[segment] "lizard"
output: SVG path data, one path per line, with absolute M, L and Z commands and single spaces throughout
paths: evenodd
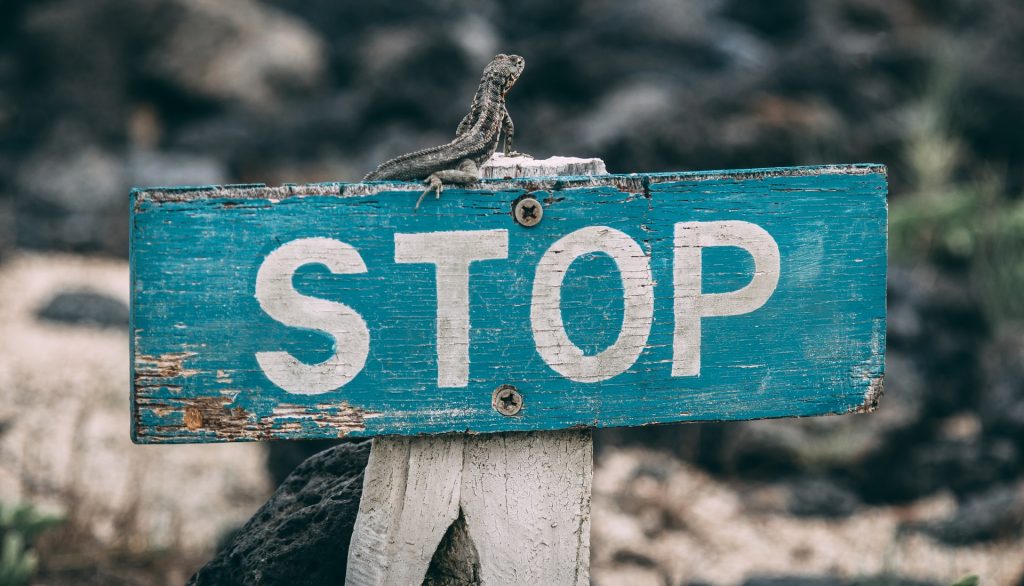
M 496 150 L 500 137 L 504 135 L 504 155 L 511 156 L 516 154 L 512 149 L 514 126 L 506 106 L 505 96 L 515 83 L 525 67 L 525 61 L 521 56 L 498 54 L 485 68 L 469 112 L 458 125 L 455 138 L 449 143 L 412 152 L 384 162 L 364 177 L 363 181 L 388 180 L 424 180 L 428 185 L 417 201 L 414 209 L 418 209 L 425 196 L 433 190 L 438 199 L 444 184 L 466 184 L 480 180 L 480 166 L 490 158 Z

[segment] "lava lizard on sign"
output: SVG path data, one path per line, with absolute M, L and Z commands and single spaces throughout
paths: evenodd
M 500 135 L 504 134 L 504 155 L 509 156 L 515 154 L 512 150 L 514 127 L 506 107 L 505 96 L 518 79 L 525 66 L 525 61 L 521 56 L 498 54 L 485 68 L 469 112 L 458 126 L 455 139 L 446 144 L 409 153 L 384 162 L 362 180 L 425 180 L 428 185 L 417 201 L 416 210 L 426 195 L 432 190 L 439 199 L 443 184 L 466 184 L 480 180 L 480 166 L 492 156 L 497 147 Z

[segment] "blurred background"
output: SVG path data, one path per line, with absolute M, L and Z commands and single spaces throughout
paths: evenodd
M 385 158 L 449 140 L 469 103 L 483 66 L 498 51 L 524 55 L 528 68 L 509 96 L 518 149 L 536 155 L 601 156 L 612 173 L 875 161 L 888 165 L 891 195 L 887 393 L 874 415 L 604 430 L 596 432 L 592 571 L 594 584 L 829 585 L 948 584 L 974 574 L 986 585 L 1024 585 L 1024 131 L 1024 4 L 1013 0 L 579 0 L 342 2 L 325 0 L 4 0 L 0 11 L 0 584 L 182 584 L 257 509 L 293 466 L 325 444 L 287 443 L 133 447 L 128 438 L 128 189 L 136 185 L 357 180 Z

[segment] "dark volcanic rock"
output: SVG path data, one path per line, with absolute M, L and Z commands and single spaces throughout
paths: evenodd
M 1024 72 L 1017 66 L 1024 51 L 1024 5 L 1013 2 L 993 2 L 978 7 L 986 34 L 974 43 L 970 51 L 964 51 L 959 63 L 962 70 L 962 78 L 959 88 L 959 107 L 955 109 L 956 123 L 977 155 L 984 161 L 1007 166 L 1004 171 L 1010 192 L 1016 192 L 1024 186 L 1022 171 L 1024 167 L 1024 134 L 1018 131 L 1024 124 Z
M 129 321 L 129 308 L 124 302 L 104 294 L 89 290 L 73 290 L 59 293 L 37 312 L 37 316 L 42 319 L 78 325 L 105 327 L 118 327 L 127 328 Z
M 845 517 L 854 513 L 859 505 L 859 499 L 850 491 L 829 480 L 820 478 L 800 480 L 792 485 L 788 501 L 788 509 L 791 514 L 800 517 L 814 517 L 837 518 Z
M 1024 534 L 1024 484 L 1003 484 L 967 498 L 952 516 L 943 520 L 907 528 L 919 530 L 947 544 L 958 545 L 970 544 L 1000 538 L 1011 538 Z
M 360 500 L 364 470 L 370 453 L 370 441 L 358 443 L 346 443 L 317 454 L 298 467 L 217 556 L 197 572 L 188 583 L 192 586 L 246 586 L 343 584 L 345 579 L 348 547 Z
M 979 411 L 986 429 L 1013 437 L 1024 447 L 1024 332 L 1005 333 L 986 348 L 982 362 L 985 383 L 982 387 Z
M 267 442 L 267 455 L 266 466 L 275 485 L 280 486 L 294 470 L 309 458 L 338 444 L 340 440 L 283 440 Z
M 441 541 L 429 565 L 424 579 L 423 586 L 476 586 L 480 584 L 480 565 L 479 554 L 469 535 L 468 529 L 462 511 L 446 532 Z
M 0 196 L 0 262 L 5 261 L 15 243 L 14 229 L 16 224 L 15 213 L 15 208 L 13 198 Z
M 936 586 L 935 583 L 887 575 L 880 575 L 871 577 L 850 579 L 830 576 L 772 576 L 751 578 L 744 582 L 742 586 Z
M 767 3 L 761 2 L 750 2 L 743 0 L 733 0 L 726 5 L 724 15 L 754 29 L 758 32 L 770 38 L 787 39 L 797 36 L 808 25 L 810 2 L 806 0 L 786 0 Z
M 849 583 L 840 578 L 830 577 L 800 576 L 771 576 L 769 577 L 753 577 L 744 582 L 742 586 L 849 586 Z
M 996 483 L 1004 482 L 1020 474 L 1020 452 L 1014 444 L 1005 438 L 972 437 L 961 440 L 947 440 L 943 438 L 929 442 L 924 442 L 911 448 L 906 456 L 893 460 L 887 468 L 887 476 L 877 478 L 888 485 L 875 492 L 864 489 L 870 497 L 880 497 L 884 491 L 894 500 L 931 494 L 941 490 L 948 490 L 959 496 L 982 491 Z
M 971 287 L 971 281 L 966 276 L 919 266 L 913 268 L 897 265 L 890 268 L 888 278 L 888 304 L 899 318 L 889 336 L 889 348 L 904 351 L 918 364 L 927 377 L 929 391 L 926 415 L 943 416 L 967 407 L 973 407 L 979 375 L 978 364 L 979 351 L 990 332 L 988 322 L 982 311 L 980 303 Z
M 871 469 L 866 471 L 859 492 L 865 500 L 876 502 L 903 501 L 947 489 L 960 496 L 983 490 L 994 483 L 1011 479 L 1020 473 L 1020 450 L 1007 439 L 977 437 L 962 439 L 915 439 L 913 444 L 902 446 L 894 442 L 887 452 L 870 461 Z
M 90 143 L 90 138 L 74 128 L 63 127 L 55 131 L 45 147 L 39 149 L 22 162 L 15 178 L 17 221 L 17 244 L 23 247 L 37 249 L 61 249 L 88 252 L 102 251 L 112 254 L 125 254 L 127 250 L 128 187 L 122 158 L 112 151 Z

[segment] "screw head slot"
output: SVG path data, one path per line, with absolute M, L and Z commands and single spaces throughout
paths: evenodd
M 543 205 L 536 198 L 527 196 L 516 200 L 513 205 L 513 216 L 516 222 L 525 227 L 529 227 L 536 226 L 541 220 L 544 214 Z
M 523 397 L 515 387 L 507 384 L 503 384 L 496 389 L 492 396 L 492 407 L 498 412 L 506 416 L 515 416 L 523 409 Z

